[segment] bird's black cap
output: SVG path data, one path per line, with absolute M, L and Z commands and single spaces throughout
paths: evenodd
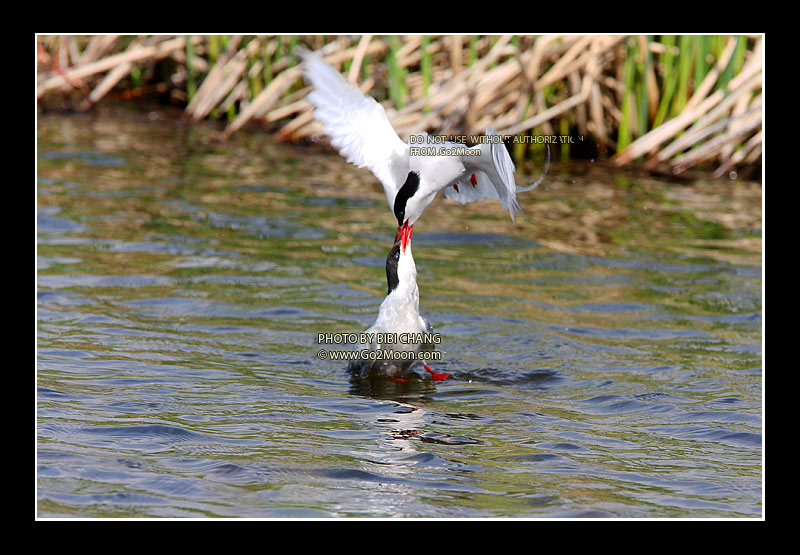
M 420 181 L 418 172 L 410 171 L 405 182 L 398 192 L 395 198 L 393 210 L 398 222 L 398 226 L 402 226 L 405 218 L 405 210 L 408 199 L 412 197 L 418 190 Z
M 393 245 L 386 259 L 386 269 L 388 289 L 387 295 L 391 293 L 399 284 L 398 271 L 398 265 L 400 256 L 401 242 L 399 239 Z

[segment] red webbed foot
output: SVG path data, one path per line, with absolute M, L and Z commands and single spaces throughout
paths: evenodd
M 432 381 L 443 381 L 449 378 L 451 374 L 443 373 L 439 373 L 435 372 L 428 367 L 427 364 L 423 363 L 424 369 L 432 375 Z

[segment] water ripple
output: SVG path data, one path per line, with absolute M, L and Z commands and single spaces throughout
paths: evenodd
M 760 517 L 762 509 L 762 253 L 748 250 L 761 230 L 726 228 L 730 241 L 707 241 L 675 227 L 671 214 L 706 216 L 670 196 L 675 184 L 626 176 L 623 188 L 612 173 L 582 177 L 564 166 L 547 185 L 522 199 L 526 209 L 513 224 L 497 204 L 433 202 L 413 234 L 422 312 L 442 335 L 441 358 L 430 366 L 452 377 L 444 381 L 352 380 L 341 363 L 317 358 L 316 333 L 360 332 L 370 326 L 385 294 L 385 256 L 395 228 L 382 191 L 368 173 L 316 148 L 274 142 L 265 133 L 244 131 L 217 146 L 217 128 L 197 125 L 188 136 L 168 121 L 103 114 L 37 117 L 37 512 L 42 517 L 176 517 L 331 518 L 335 517 L 566 518 Z M 759 196 L 741 179 L 735 183 L 688 185 L 709 212 L 719 205 L 719 219 L 761 212 Z

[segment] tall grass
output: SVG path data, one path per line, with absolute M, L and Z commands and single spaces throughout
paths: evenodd
M 732 161 L 760 160 L 760 120 L 755 127 L 749 115 L 756 104 L 760 112 L 760 67 L 764 37 L 707 35 L 599 36 L 397 36 L 353 37 L 278 35 L 270 36 L 204 35 L 198 36 L 39 36 L 39 100 L 85 97 L 75 104 L 88 109 L 111 90 L 145 90 L 149 87 L 186 106 L 187 118 L 224 120 L 228 135 L 253 120 L 278 128 L 284 138 L 305 138 L 318 130 L 303 95 L 308 90 L 297 67 L 296 48 L 300 45 L 320 51 L 347 76 L 367 85 L 369 93 L 391 108 L 400 134 L 423 130 L 433 133 L 475 134 L 490 124 L 507 134 L 532 137 L 555 133 L 591 142 L 596 155 L 612 155 L 621 163 L 653 158 L 686 133 L 698 140 L 670 154 L 673 159 L 684 158 L 681 167 L 693 160 L 685 155 L 702 144 L 730 136 L 731 142 L 711 152 L 723 166 Z M 513 146 L 514 157 L 542 155 L 543 145 L 518 143 Z M 564 158 L 593 148 L 571 148 L 563 142 L 559 153 Z M 660 160 L 655 166 L 670 168 L 671 160 Z M 737 101 L 726 103 L 726 96 L 738 94 Z M 744 147 L 749 153 L 732 156 Z M 705 131 L 695 128 L 701 121 Z
M 397 54 L 402 45 L 398 37 L 394 35 L 387 36 L 389 47 L 389 51 L 386 60 L 388 71 L 389 97 L 393 102 L 398 111 L 403 108 L 405 104 L 405 100 L 408 92 L 405 83 L 405 71 L 402 65 L 398 62 Z

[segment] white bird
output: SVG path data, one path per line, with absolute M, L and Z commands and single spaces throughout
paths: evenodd
M 523 210 L 516 199 L 516 193 L 530 190 L 538 186 L 542 178 L 527 188 L 517 188 L 514 177 L 515 167 L 501 138 L 493 128 L 487 128 L 486 135 L 488 142 L 472 147 L 450 142 L 436 142 L 425 132 L 412 135 L 409 143 L 402 142 L 390 123 L 382 105 L 347 82 L 342 75 L 317 54 L 300 48 L 299 54 L 304 63 L 304 77 L 315 89 L 305 97 L 315 106 L 314 115 L 331 139 L 331 143 L 347 161 L 359 167 L 367 167 L 382 183 L 389 204 L 398 222 L 397 239 L 403 227 L 411 228 L 440 191 L 445 190 L 445 196 L 465 203 L 487 198 L 497 198 L 513 219 L 515 212 Z
M 417 272 L 409 240 L 410 228 L 406 227 L 393 245 L 386 259 L 386 268 L 388 291 L 387 296 L 381 304 L 377 318 L 374 324 L 366 330 L 365 334 L 389 334 L 402 340 L 402 334 L 412 334 L 406 337 L 423 337 L 434 332 L 432 326 L 419 312 L 419 291 L 417 283 Z M 370 360 L 366 359 L 350 362 L 348 369 L 356 376 L 360 378 L 383 376 L 404 382 L 412 366 L 419 361 L 415 357 L 407 360 Z M 374 343 L 359 347 L 373 350 L 412 351 L 416 352 L 433 350 L 433 343 L 424 340 L 420 342 Z M 422 361 L 425 371 L 430 373 L 434 381 L 445 380 L 450 374 L 435 373 Z

